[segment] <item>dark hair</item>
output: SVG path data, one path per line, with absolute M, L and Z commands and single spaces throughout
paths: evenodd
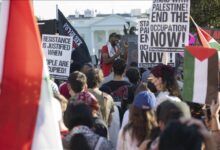
M 101 70 L 99 69 L 92 69 L 90 70 L 86 73 L 87 81 L 88 88 L 93 88 L 98 87 L 101 82 L 102 82 L 103 78 L 103 74 Z
M 114 74 L 119 75 L 123 75 L 124 71 L 125 73 L 126 64 L 125 60 L 121 59 L 117 59 L 113 62 L 113 66 L 112 64 Z
M 183 102 L 179 102 L 167 100 L 163 102 L 157 107 L 156 114 L 158 122 L 161 121 L 166 125 L 167 124 L 171 121 L 180 119 L 182 117 L 190 118 L 191 116 L 189 108 L 187 104 Z
M 151 130 L 157 126 L 157 124 L 154 112 L 153 110 L 140 109 L 132 105 L 130 108 L 129 119 L 129 123 L 124 127 L 123 132 L 123 136 L 125 133 L 125 132 L 130 130 L 131 128 L 131 135 L 132 139 L 136 139 L 138 141 L 138 145 L 136 146 L 140 146 L 141 143 L 147 138 L 149 139 L 151 134 Z
M 75 93 L 78 93 L 82 91 L 87 82 L 87 80 L 85 74 L 81 72 L 77 71 L 76 71 L 72 73 L 71 73 L 68 79 L 68 83 L 69 83 L 72 89 Z
M 134 61 L 132 61 L 129 66 L 132 67 L 138 67 L 138 63 Z
M 83 125 L 89 127 L 90 129 L 93 125 L 92 114 L 90 107 L 84 103 L 80 102 L 70 102 L 67 107 L 66 111 L 64 113 L 64 123 L 69 130 L 70 130 L 74 127 L 79 125 Z
M 109 39 L 111 39 L 113 37 L 120 38 L 119 34 L 116 33 L 114 32 L 109 35 Z
M 180 98 L 181 98 L 181 95 L 179 87 L 177 83 L 176 77 L 175 76 L 175 72 L 174 68 L 168 65 L 160 64 L 158 66 L 154 67 L 151 71 L 151 72 L 156 78 L 161 77 L 162 79 L 162 83 L 164 86 L 165 90 L 168 90 L 170 95 L 172 96 L 176 96 Z
M 178 121 L 171 121 L 161 135 L 160 138 L 159 146 L 159 150 L 201 150 L 202 142 L 202 137 L 198 130 L 195 126 L 188 126 L 185 124 L 183 124 Z
M 91 150 L 91 149 L 86 139 L 83 134 L 76 134 L 71 138 L 70 143 L 70 150 Z
M 87 73 L 88 71 L 89 70 L 93 68 L 94 68 L 93 64 L 89 63 L 85 63 L 85 65 L 84 63 L 80 69 L 81 72 L 83 73 Z M 88 70 L 85 70 L 85 68 L 87 65 Z
M 136 85 L 136 83 L 137 85 L 140 80 L 140 74 L 138 69 L 136 68 L 132 68 L 134 67 L 130 68 L 126 71 L 126 75 L 130 82 Z

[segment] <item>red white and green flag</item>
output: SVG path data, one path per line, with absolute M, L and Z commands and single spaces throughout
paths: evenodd
M 183 100 L 203 104 L 211 104 L 211 101 L 217 99 L 218 91 L 218 54 L 216 50 L 212 48 L 208 48 L 192 46 L 188 46 L 185 48 L 184 55 L 184 79 L 183 96 Z
M 3 0 L 2 2 L 0 15 L 0 93 L 0 149 L 3 150 L 60 150 L 62 149 L 62 145 L 59 132 L 58 123 L 53 116 L 52 99 L 52 93 L 48 83 L 49 78 L 45 60 L 41 46 L 40 36 L 34 15 L 33 16 L 32 2 L 27 0 Z
M 191 19 L 194 24 L 196 28 L 201 42 L 203 47 L 209 48 L 213 48 L 217 50 L 220 55 L 220 44 L 212 37 L 204 30 L 196 24 L 192 17 L 191 18 Z

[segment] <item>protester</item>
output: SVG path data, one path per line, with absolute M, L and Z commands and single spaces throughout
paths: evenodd
M 65 96 L 65 98 L 69 100 L 69 99 L 71 96 L 69 92 L 69 88 L 66 81 L 64 82 L 61 84 L 60 83 L 59 89 L 60 93 L 64 96 Z M 75 71 L 79 71 L 79 69 L 82 73 L 86 73 L 86 72 L 94 67 L 93 65 L 89 63 L 85 63 L 82 67 L 77 70 L 72 71 L 74 72 Z
M 140 80 L 140 74 L 138 69 L 134 67 L 131 67 L 127 69 L 126 72 L 126 76 L 129 80 L 130 84 L 131 83 L 135 86 L 137 86 L 139 84 Z
M 113 147 L 111 143 L 104 138 L 94 133 L 91 129 L 93 126 L 93 121 L 92 112 L 89 106 L 81 102 L 70 102 L 68 106 L 66 111 L 64 114 L 64 122 L 70 131 L 70 132 L 63 140 L 63 145 L 65 149 L 70 150 L 70 146 L 73 147 L 75 146 L 71 144 L 77 141 L 80 142 L 84 142 L 82 146 L 88 148 L 87 145 L 88 145 L 90 149 L 110 150 L 114 148 Z M 79 141 L 79 139 L 83 139 L 83 141 Z M 84 135 L 82 136 L 78 136 L 79 134 Z M 76 135 L 79 137 L 74 137 Z M 76 139 L 72 139 L 73 138 L 77 138 Z M 71 139 L 74 140 L 72 141 L 71 140 Z M 78 148 L 81 149 L 81 147 Z M 84 137 L 85 139 L 82 138 Z M 72 143 L 70 144 L 71 141 Z
M 139 84 L 135 92 L 135 96 L 141 92 L 144 91 L 149 91 L 148 87 L 146 86 L 148 86 L 147 83 L 143 82 Z M 124 114 L 121 127 L 122 129 L 129 121 L 129 109 L 127 110 L 126 111 Z
M 179 89 L 175 75 L 174 67 L 173 69 L 171 66 L 162 64 L 159 64 L 151 70 L 150 81 L 151 82 L 154 84 L 158 92 L 159 92 L 157 96 L 157 106 L 162 102 L 168 99 L 170 100 L 179 101 L 180 101 L 181 96 L 180 89 Z
M 184 150 L 182 149 L 189 150 L 202 150 L 202 143 L 204 140 L 205 144 L 205 148 L 208 150 L 215 150 L 215 144 L 212 139 L 211 135 L 205 127 L 201 121 L 194 119 L 188 119 L 181 122 L 181 121 L 170 122 L 163 132 L 160 138 L 159 146 L 159 150 Z
M 128 91 L 129 87 L 133 87 L 132 86 L 129 82 L 123 80 L 123 75 L 125 72 L 126 64 L 124 60 L 122 59 L 118 59 L 114 61 L 113 66 L 113 70 L 114 76 L 113 80 L 110 81 L 104 84 L 100 87 L 100 90 L 105 92 L 109 94 L 113 97 L 115 103 L 117 103 L 117 105 L 121 107 L 123 113 L 127 108 L 128 104 L 132 102 L 133 98 L 133 93 L 129 93 Z
M 92 93 L 95 96 L 99 103 L 101 112 L 102 114 L 103 119 L 108 126 L 110 126 L 112 117 L 112 113 L 114 112 L 114 105 L 113 98 L 108 94 L 99 90 L 99 86 L 103 79 L 103 74 L 101 70 L 97 69 L 90 69 L 86 74 L 87 79 L 88 91 Z
M 137 96 L 136 95 L 134 101 L 130 109 L 129 122 L 125 127 L 120 130 L 118 140 L 117 146 L 117 150 L 134 150 L 139 149 L 139 147 L 144 140 L 149 139 L 150 139 L 151 131 L 153 128 L 157 126 L 156 118 L 153 109 L 155 107 L 156 103 L 156 99 L 153 93 L 152 93 L 148 91 L 142 91 L 144 92 L 140 92 Z
M 120 55 L 120 50 L 121 49 L 117 48 L 117 45 L 120 39 L 120 36 L 116 33 L 111 33 L 109 36 L 109 42 L 107 44 L 102 47 L 101 52 L 101 63 L 100 61 L 101 68 L 103 72 L 104 76 L 107 76 L 111 73 L 112 65 L 115 59 L 119 57 Z
M 129 102 L 133 100 L 133 93 L 129 93 L 128 90 L 132 85 L 127 81 L 124 81 L 123 79 L 123 75 L 125 72 L 126 64 L 124 60 L 122 59 L 118 59 L 114 61 L 113 66 L 113 70 L 114 76 L 113 80 L 110 81 L 104 84 L 100 87 L 100 90 L 107 93 L 111 95 L 114 101 L 114 103 L 118 106 L 114 106 L 114 111 L 111 125 L 109 129 L 110 137 L 110 138 L 115 146 L 116 146 L 117 142 L 118 133 L 120 129 L 122 118 L 124 113 L 128 106 Z
M 166 100 L 160 104 L 157 108 L 156 113 L 157 122 L 160 130 L 158 132 L 154 137 L 153 136 L 149 142 L 149 140 L 144 142 L 143 141 L 142 150 L 144 147 L 144 149 L 148 148 L 150 150 L 158 150 L 159 138 L 160 134 L 166 127 L 168 123 L 175 120 L 179 120 L 180 118 L 184 118 L 188 119 L 191 118 L 191 115 L 189 107 L 187 104 L 181 101 L 180 102 L 174 101 Z
M 95 96 L 89 92 L 87 90 L 87 79 L 84 73 L 78 71 L 74 71 L 76 72 L 71 73 L 68 79 L 68 83 L 70 86 L 70 92 L 72 96 L 70 99 L 70 102 L 78 101 L 79 102 L 83 102 L 89 106 L 91 108 L 93 117 L 94 125 L 94 131 L 98 134 L 105 137 L 108 137 L 108 131 L 107 126 L 103 120 L 102 121 L 102 116 L 100 111 L 100 107 L 98 102 Z

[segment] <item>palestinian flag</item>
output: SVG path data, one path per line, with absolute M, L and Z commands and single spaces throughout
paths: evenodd
M 41 46 L 40 37 L 35 17 L 31 6 L 32 0 L 3 0 L 2 2 L 0 15 L 0 93 L 0 149 L 3 150 L 58 150 L 62 149 L 62 145 L 58 125 L 58 121 L 55 119 L 53 111 L 52 93 L 48 83 L 49 78 L 45 60 Z
M 216 50 L 212 48 L 208 48 L 192 46 L 187 46 L 184 52 L 184 79 L 183 96 L 183 100 L 203 104 L 211 104 L 211 101 L 217 99 L 218 91 L 218 55 Z
M 205 31 L 201 28 L 199 27 L 197 27 L 197 30 L 199 34 L 199 36 L 201 40 L 203 46 L 206 47 L 214 48 L 215 49 L 219 52 L 220 52 L 220 44 L 212 37 Z
M 204 47 L 209 48 L 213 48 L 217 50 L 220 55 L 220 44 L 212 37 L 205 31 L 200 27 L 196 24 L 192 17 L 191 18 L 191 19 L 193 22 L 196 28 L 200 39 L 203 46 Z

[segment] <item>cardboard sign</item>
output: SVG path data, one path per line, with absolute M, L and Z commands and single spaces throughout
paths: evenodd
M 66 36 L 53 35 L 49 35 L 43 34 L 42 37 L 42 47 L 44 50 L 47 61 L 47 63 L 49 70 L 50 75 L 58 79 L 65 79 L 69 76 L 70 68 L 70 64 L 72 49 L 72 37 Z

